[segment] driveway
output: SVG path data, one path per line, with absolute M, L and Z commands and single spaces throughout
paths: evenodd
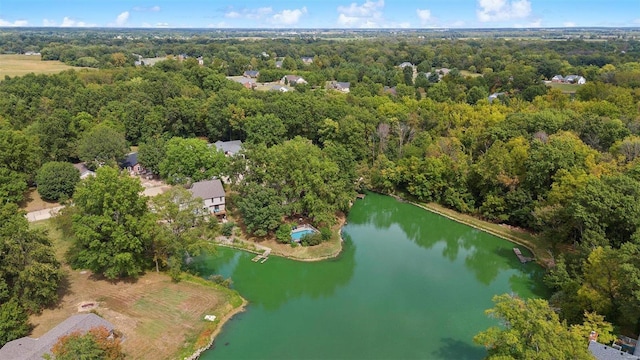
M 26 215 L 28 221 L 31 222 L 39 221 L 48 219 L 56 215 L 58 211 L 62 209 L 65 206 L 57 206 L 57 207 L 29 212 Z M 160 194 L 166 191 L 172 187 L 167 185 L 158 186 L 150 187 L 145 188 L 142 194 L 148 197 L 152 197 Z
M 58 211 L 62 209 L 65 206 L 59 206 L 51 208 L 35 211 L 30 212 L 26 214 L 26 216 L 29 222 L 33 222 L 48 219 L 56 215 Z

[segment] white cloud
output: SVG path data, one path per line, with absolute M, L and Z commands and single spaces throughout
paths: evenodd
M 575 27 L 576 25 L 576 23 L 572 22 L 564 22 L 563 25 L 565 27 Z
M 465 22 L 461 20 L 460 20 L 453 22 L 451 25 L 451 27 L 455 28 L 459 28 L 464 26 L 465 24 Z
M 307 7 L 302 7 L 301 9 L 297 9 L 291 10 L 286 9 L 278 13 L 277 13 L 272 16 L 272 22 L 276 25 L 292 25 L 297 24 L 300 19 L 303 15 L 307 14 Z
M 364 27 L 368 28 L 375 27 L 379 27 L 383 26 L 384 22 L 382 10 L 384 7 L 384 0 L 380 0 L 376 1 L 366 0 L 361 6 L 356 3 L 352 3 L 348 6 L 338 6 L 337 10 L 339 14 L 337 22 L 339 26 L 350 27 Z
M 158 12 L 161 10 L 160 6 L 155 5 L 157 6 L 148 7 L 140 6 L 136 6 L 132 8 L 133 11 L 142 12 Z
M 501 21 L 505 21 L 513 19 L 520 19 L 528 17 L 531 13 L 531 4 L 530 0 L 478 0 L 478 4 L 479 8 L 476 13 L 478 20 L 482 22 Z
M 96 24 L 86 23 L 82 21 L 78 21 L 72 18 L 68 17 L 64 17 L 62 22 L 59 27 L 92 27 L 96 26 Z
M 531 28 L 542 27 L 542 19 L 537 19 L 528 23 L 523 23 L 525 24 L 518 23 L 514 24 L 514 27 L 519 28 Z
M 223 21 L 221 21 L 221 22 L 209 24 L 208 23 L 207 28 L 229 28 L 230 26 L 229 24 Z
M 52 20 L 47 19 L 43 19 L 42 24 L 46 27 L 52 27 L 56 26 L 56 22 Z
M 273 13 L 273 9 L 270 7 L 262 7 L 253 9 L 247 8 L 240 10 L 231 10 L 225 13 L 225 18 L 238 19 L 243 18 L 253 20 L 262 20 Z
M 128 20 L 130 15 L 131 14 L 127 11 L 120 13 L 117 17 L 115 23 L 118 26 L 124 26 Z
M 428 9 L 416 9 L 416 13 L 422 24 L 424 24 L 428 23 L 431 19 L 431 11 Z
M 158 22 L 160 23 L 156 23 L 155 27 L 158 27 L 165 28 L 169 27 L 169 23 L 165 22 Z
M 12 22 L 11 21 L 7 21 L 3 19 L 0 19 L 0 26 L 5 27 L 21 27 L 29 25 L 27 20 L 16 20 Z

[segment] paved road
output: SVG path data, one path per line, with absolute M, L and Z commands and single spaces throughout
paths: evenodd
M 65 206 L 57 206 L 52 208 L 35 211 L 30 212 L 25 215 L 30 223 L 31 222 L 39 221 L 48 219 L 56 215 L 58 211 Z M 160 186 L 150 187 L 144 189 L 143 194 L 150 197 L 163 193 L 168 190 L 171 186 L 164 185 Z

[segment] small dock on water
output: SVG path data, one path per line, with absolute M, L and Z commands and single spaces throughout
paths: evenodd
M 519 248 L 513 248 L 513 250 L 515 254 L 521 263 L 523 263 L 523 264 L 534 260 L 535 259 L 531 257 L 527 257 L 523 256 Z
M 266 249 L 264 253 L 256 255 L 252 260 L 254 262 L 258 262 L 263 263 L 267 261 L 271 251 L 270 247 L 269 249 Z

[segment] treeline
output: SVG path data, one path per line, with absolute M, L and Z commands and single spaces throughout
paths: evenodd
M 582 323 L 585 311 L 596 312 L 629 331 L 637 331 L 640 314 L 640 201 L 640 144 L 639 87 L 635 81 L 640 65 L 632 52 L 612 52 L 582 41 L 560 43 L 475 40 L 422 44 L 367 41 L 360 42 L 300 44 L 267 40 L 238 45 L 215 44 L 229 53 L 250 46 L 310 54 L 306 47 L 317 47 L 313 64 L 303 69 L 324 79 L 324 71 L 344 72 L 346 80 L 354 80 L 350 94 L 305 88 L 289 93 L 250 91 L 224 78 L 230 72 L 222 60 L 215 66 L 199 66 L 195 61 L 163 61 L 152 67 L 114 69 L 6 79 L 0 85 L 0 121 L 3 136 L 22 138 L 35 170 L 40 163 L 53 160 L 74 161 L 80 157 L 78 143 L 97 128 L 109 128 L 121 134 L 130 145 L 138 145 L 151 156 L 148 165 L 167 178 L 175 174 L 176 182 L 194 175 L 176 173 L 161 162 L 168 157 L 170 144 L 179 150 L 183 139 L 201 137 L 208 141 L 241 139 L 246 145 L 245 158 L 237 157 L 228 164 L 214 161 L 209 169 L 235 180 L 240 199 L 234 199 L 255 234 L 275 233 L 279 217 L 303 213 L 321 223 L 328 223 L 333 212 L 347 208 L 349 197 L 359 185 L 389 193 L 402 193 L 421 201 L 432 201 L 488 220 L 529 228 L 551 243 L 558 263 L 547 279 L 556 292 L 551 301 L 569 323 Z M 392 67 L 399 61 L 414 61 L 425 70 L 435 66 L 492 68 L 480 77 L 467 77 L 453 70 L 440 81 L 417 84 L 401 70 Z M 541 85 L 540 80 L 555 72 L 584 71 L 589 80 L 573 97 Z M 506 90 L 504 96 L 489 102 L 486 95 L 495 90 Z M 20 167 L 6 165 L 7 171 L 22 172 L 26 182 L 31 174 Z M 246 56 L 235 59 L 244 68 L 253 60 Z M 541 63 L 559 65 L 543 74 Z M 396 82 L 395 95 L 383 87 Z M 424 54 L 414 58 L 414 49 Z

